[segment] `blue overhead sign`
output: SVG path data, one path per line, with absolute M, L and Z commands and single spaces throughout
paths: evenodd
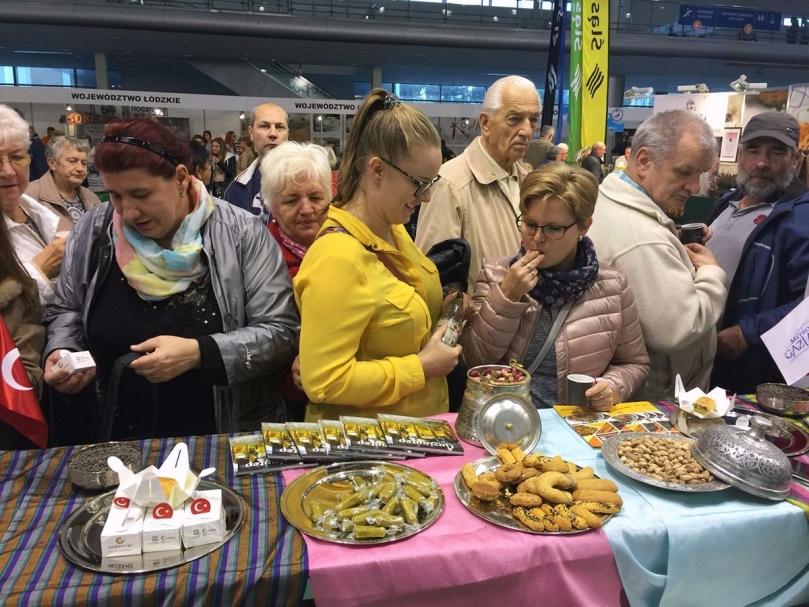
M 748 25 L 755 31 L 780 31 L 783 13 L 770 11 L 759 11 L 743 9 L 684 4 L 680 6 L 678 24 L 691 27 L 695 30 L 699 30 L 705 27 L 712 27 L 736 29 L 743 29 Z

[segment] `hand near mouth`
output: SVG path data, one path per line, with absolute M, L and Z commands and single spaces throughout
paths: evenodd
M 517 260 L 509 269 L 500 286 L 502 292 L 508 299 L 515 302 L 519 301 L 536 286 L 538 279 L 538 272 L 537 268 L 541 263 L 545 255 L 536 250 L 528 252 Z

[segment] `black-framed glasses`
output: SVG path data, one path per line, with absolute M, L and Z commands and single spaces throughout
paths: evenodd
M 26 152 L 14 152 L 5 157 L 0 157 L 0 167 L 2 164 L 3 158 L 7 158 L 11 166 L 17 168 L 22 168 L 26 167 L 30 165 L 32 160 L 30 155 Z
M 407 177 L 417 186 L 413 194 L 414 198 L 424 195 L 431 187 L 441 179 L 440 175 L 429 181 L 423 181 L 416 178 L 405 171 L 386 158 L 380 157 L 381 160 Z
M 547 225 L 540 225 L 524 220 L 521 215 L 516 221 L 519 231 L 525 236 L 533 237 L 538 230 L 542 230 L 545 237 L 550 240 L 560 240 L 571 227 L 578 224 L 578 220 L 566 226 L 555 225 L 551 224 Z

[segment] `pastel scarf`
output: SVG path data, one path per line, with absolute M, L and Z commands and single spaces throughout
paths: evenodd
M 146 301 L 159 301 L 186 290 L 192 283 L 207 274 L 208 269 L 202 258 L 202 228 L 214 209 L 213 199 L 199 180 L 193 179 L 187 193 L 195 207 L 184 219 L 173 237 L 170 250 L 164 249 L 150 238 L 143 236 L 127 224 L 116 211 L 113 215 L 113 237 L 116 259 L 128 283 Z
M 573 270 L 566 272 L 559 272 L 539 269 L 539 280 L 533 289 L 529 292 L 529 296 L 541 304 L 559 307 L 574 301 L 583 294 L 586 290 L 597 278 L 599 268 L 592 240 L 585 235 L 577 244 L 576 265 Z M 525 256 L 525 247 L 521 246 L 519 255 L 510 261 L 512 266 L 520 257 Z

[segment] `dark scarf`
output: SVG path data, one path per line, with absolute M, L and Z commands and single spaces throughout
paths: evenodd
M 539 269 L 539 279 L 536 286 L 527 294 L 542 305 L 549 305 L 553 307 L 561 307 L 578 299 L 597 278 L 599 268 L 593 243 L 589 237 L 585 236 L 578 243 L 576 257 L 576 266 L 572 271 L 562 272 Z M 525 247 L 521 246 L 519 254 L 511 260 L 510 265 L 526 254 Z

